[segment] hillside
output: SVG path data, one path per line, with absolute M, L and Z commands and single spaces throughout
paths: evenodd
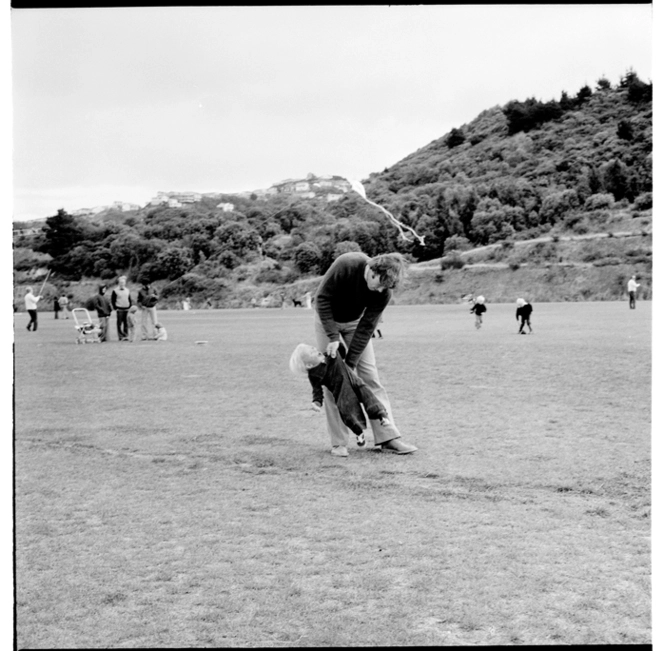
M 624 267 L 640 274 L 644 291 L 652 277 L 652 87 L 629 70 L 614 87 L 607 79 L 598 79 L 595 89 L 585 86 L 574 96 L 543 102 L 532 98 L 489 109 L 363 182 L 369 198 L 385 207 L 424 238 L 424 245 L 403 240 L 382 214 L 351 191 L 330 201 L 328 187 L 268 194 L 198 196 L 192 203 L 151 205 L 134 210 L 108 209 L 88 218 L 62 210 L 47 219 L 42 231 L 15 238 L 15 286 L 41 278 L 48 267 L 60 285 L 92 279 L 110 279 L 125 272 L 133 283 L 143 276 L 159 284 L 167 301 L 181 296 L 212 297 L 217 305 L 242 305 L 267 296 L 294 295 L 301 287 L 313 285 L 340 252 L 361 249 L 370 255 L 399 250 L 415 263 L 435 261 L 444 277 L 433 282 L 448 286 L 454 274 L 478 268 L 480 254 L 489 244 L 503 256 L 482 273 L 500 274 L 579 263 L 570 273 L 590 276 L 590 268 L 599 269 L 598 277 Z M 571 249 L 561 257 L 558 250 L 566 236 L 636 232 L 638 254 L 629 256 L 615 236 L 602 239 L 605 250 L 594 260 L 590 252 Z M 517 243 L 550 236 L 557 252 L 546 257 Z M 614 296 L 598 286 L 576 297 Z

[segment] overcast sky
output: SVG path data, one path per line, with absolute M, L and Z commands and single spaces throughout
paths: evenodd
M 572 93 L 604 76 L 615 84 L 630 67 L 644 80 L 651 80 L 651 5 L 596 5 L 452 6 L 110 8 L 11 10 L 13 106 L 13 220 L 47 217 L 62 207 L 70 211 L 123 200 L 143 205 L 159 191 L 231 192 L 264 188 L 284 179 L 314 174 L 335 174 L 360 179 L 391 165 L 451 130 L 473 120 L 482 110 L 516 99 L 558 99 L 562 90 Z

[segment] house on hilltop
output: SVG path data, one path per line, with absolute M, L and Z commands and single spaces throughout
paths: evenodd
M 350 183 L 342 177 L 335 175 L 331 175 L 317 176 L 309 173 L 305 179 L 287 179 L 273 185 L 267 192 L 269 194 L 294 194 L 303 198 L 311 198 L 315 197 L 315 190 L 326 189 L 340 191 L 344 193 L 351 189 Z

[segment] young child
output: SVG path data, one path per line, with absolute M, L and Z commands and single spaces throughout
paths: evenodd
M 474 303 L 469 312 L 475 314 L 475 325 L 476 329 L 480 329 L 482 325 L 482 315 L 488 310 L 484 304 L 485 298 L 481 295 L 476 298 Z
M 155 323 L 155 339 L 158 341 L 167 341 L 167 332 L 164 326 L 159 323 Z
M 362 406 L 371 420 L 380 420 L 382 425 L 389 425 L 388 414 L 385 408 L 361 378 L 348 368 L 343 360 L 346 351 L 342 343 L 335 358 L 325 355 L 312 345 L 299 344 L 291 355 L 289 367 L 294 374 L 307 374 L 313 390 L 312 408 L 316 411 L 320 411 L 323 404 L 323 387 L 329 389 L 333 395 L 342 420 L 347 427 L 355 434 L 358 446 L 363 447 L 366 442 L 363 431 L 367 425 Z
M 136 338 L 136 324 L 137 320 L 136 313 L 138 312 L 138 308 L 136 305 L 132 305 L 129 309 L 127 316 L 127 340 L 130 342 L 135 342 Z
M 516 319 L 517 321 L 521 320 L 520 326 L 517 334 L 526 334 L 525 327 L 527 325 L 530 334 L 532 331 L 530 320 L 533 309 L 530 303 L 522 298 L 517 299 Z

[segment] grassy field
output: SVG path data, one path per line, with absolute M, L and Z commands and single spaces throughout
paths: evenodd
M 489 304 L 483 329 L 476 331 L 466 305 L 392 306 L 385 315 L 382 340 L 374 340 L 382 378 L 391 395 L 397 426 L 420 451 L 401 457 L 351 446 L 348 459 L 331 458 L 323 416 L 309 410 L 309 384 L 288 372 L 288 356 L 298 342 L 314 343 L 312 312 L 299 309 L 160 312 L 170 341 L 76 345 L 73 324 L 42 313 L 38 333 L 26 332 L 27 315 L 15 315 L 15 491 L 16 631 L 18 648 L 411 645 L 617 644 L 651 643 L 651 570 L 650 439 L 651 303 L 641 302 L 631 311 L 625 302 L 535 304 L 532 336 L 518 336 L 513 305 Z

